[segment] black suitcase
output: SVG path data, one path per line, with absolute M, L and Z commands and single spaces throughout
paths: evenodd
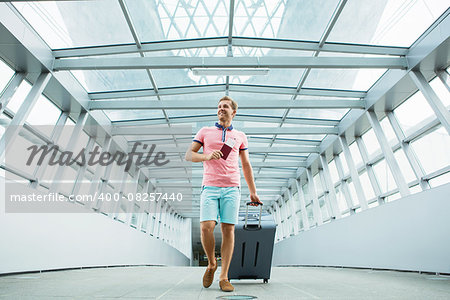
M 228 274 L 228 279 L 263 279 L 263 283 L 267 283 L 270 277 L 271 268 L 276 226 L 272 216 L 267 213 L 262 213 L 262 205 L 260 205 L 260 213 L 248 212 L 248 207 L 251 202 L 247 202 L 246 213 L 239 213 L 239 219 L 238 223 L 235 227 L 235 243 L 233 255 Z

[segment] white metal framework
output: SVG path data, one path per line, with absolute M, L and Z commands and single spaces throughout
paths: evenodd
M 198 208 L 202 174 L 200 165 L 192 166 L 183 160 L 184 154 L 180 147 L 185 140 L 176 137 L 177 125 L 192 126 L 192 137 L 201 127 L 215 125 L 217 100 L 225 94 L 237 100 L 239 109 L 233 125 L 249 136 L 249 152 L 259 193 L 269 212 L 273 214 L 278 224 L 277 241 L 314 227 L 449 181 L 450 161 L 439 150 L 424 159 L 424 144 L 433 143 L 437 149 L 450 146 L 449 80 L 450 48 L 450 9 L 435 1 L 428 3 L 434 8 L 429 23 L 423 25 L 411 41 L 399 44 L 392 35 L 412 27 L 389 29 L 398 25 L 389 12 L 391 3 L 372 3 L 383 13 L 354 28 L 343 28 L 357 11 L 354 0 L 330 1 L 330 7 L 311 7 L 312 11 L 324 13 L 308 26 L 288 11 L 303 13 L 301 1 L 216 0 L 150 1 L 142 7 L 130 0 L 111 0 L 107 8 L 105 1 L 55 2 L 40 1 L 0 3 L 1 66 L 12 74 L 0 79 L 1 170 L 27 180 L 29 187 L 66 194 L 86 191 L 90 194 L 115 191 L 120 194 L 163 191 L 187 183 L 192 185 L 193 196 L 192 203 L 155 202 L 144 204 L 131 201 L 118 203 L 114 213 L 109 213 L 96 201 L 89 208 L 162 240 L 191 256 L 191 236 L 198 236 Z M 65 135 L 61 129 L 64 124 L 75 124 L 64 147 L 93 149 L 96 145 L 111 151 L 129 151 L 132 143 L 152 141 L 147 126 L 158 125 L 166 128 L 160 142 L 171 145 L 165 151 L 177 161 L 162 173 L 150 168 L 133 168 L 128 173 L 110 166 L 94 168 L 78 162 L 70 169 L 60 167 L 53 171 L 42 165 L 29 172 L 18 169 L 4 161 L 5 152 L 14 150 L 15 139 L 24 138 L 57 145 Z M 50 136 L 38 131 L 29 117 L 41 98 L 53 104 L 58 110 Z M 270 71 L 265 76 L 194 76 L 189 68 L 266 68 Z M 45 180 L 49 172 L 54 180 L 62 178 L 74 181 L 69 191 L 64 191 L 58 182 Z M 418 107 L 420 101 L 423 111 L 411 117 L 404 113 L 410 104 Z M 103 138 L 98 137 L 86 128 L 92 123 L 102 129 Z M 91 32 L 83 31 L 76 25 L 84 21 Z M 406 13 L 401 20 L 414 23 L 413 16 Z M 242 186 L 243 199 L 247 200 L 249 190 Z M 93 15 L 103 20 L 97 24 Z M 25 125 L 21 133 L 18 125 Z M 80 19 L 74 20 L 73 11 Z

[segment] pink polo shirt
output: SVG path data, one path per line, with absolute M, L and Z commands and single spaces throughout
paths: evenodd
M 226 129 L 216 122 L 216 125 L 212 127 L 202 127 L 196 135 L 193 141 L 200 143 L 203 147 L 203 153 L 208 154 L 216 150 L 220 150 L 225 142 L 230 138 L 235 140 L 235 144 L 226 160 L 221 158 L 217 160 L 204 161 L 203 164 L 204 172 L 202 185 L 207 186 L 225 187 L 240 186 L 240 173 L 238 160 L 240 151 L 247 150 L 248 144 L 247 138 L 244 132 L 233 129 L 232 125 Z

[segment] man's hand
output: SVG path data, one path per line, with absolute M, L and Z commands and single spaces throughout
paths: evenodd
M 207 161 L 211 160 L 220 159 L 223 155 L 223 153 L 219 150 L 215 150 L 217 151 L 214 151 L 207 155 L 206 158 Z
M 252 203 L 248 205 L 255 206 L 259 205 L 258 204 L 262 205 L 263 204 L 260 200 L 258 195 L 256 194 L 251 194 L 250 197 L 250 199 Z

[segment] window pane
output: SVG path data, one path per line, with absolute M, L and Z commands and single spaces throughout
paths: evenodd
M 334 158 L 329 164 L 329 169 L 332 181 L 333 185 L 334 184 L 339 181 L 339 177 L 335 163 L 335 162 Z
M 340 160 L 342 165 L 342 169 L 344 174 L 344 176 L 349 173 L 349 170 L 347 162 L 345 158 L 345 155 L 341 152 L 339 155 Z
M 357 205 L 359 205 L 359 200 L 357 196 L 356 190 L 354 184 L 350 179 L 348 182 L 348 186 L 351 197 L 352 202 L 354 206 Z
M 352 157 L 354 161 L 356 168 L 361 165 L 363 164 L 362 158 L 361 156 L 356 142 L 353 142 L 349 147 L 350 151 L 352 155 Z
M 396 188 L 396 184 L 394 180 L 390 169 L 386 163 L 385 159 L 382 159 L 382 160 L 373 166 L 374 171 L 379 183 L 381 189 L 383 193 Z
M 60 136 L 57 143 L 60 148 L 65 149 L 67 146 L 72 135 L 72 134 L 75 124 L 72 120 L 68 118 L 63 128 Z
M 385 198 L 386 203 L 387 202 L 390 202 L 401 198 L 400 194 L 398 192 Z
M 6 107 L 15 113 L 17 113 L 18 110 L 28 94 L 31 89 L 31 85 L 24 81 L 23 81 L 18 88 L 14 94 L 10 101 Z
M 373 198 L 376 196 L 372 186 L 370 180 L 366 171 L 365 171 L 360 175 L 360 179 L 363 189 L 365 195 L 368 200 Z
M 14 74 L 14 71 L 8 66 L 0 59 L 0 95 L 1 93 Z
M 394 154 L 394 156 L 399 165 L 401 171 L 404 177 L 406 182 L 408 183 L 416 179 L 416 177 L 405 155 L 403 150 L 399 148 Z
M 27 122 L 32 125 L 55 125 L 62 111 L 57 107 L 48 99 L 45 96 L 41 95 L 30 113 L 26 121 Z
M 311 226 L 316 225 L 314 218 L 313 210 L 313 206 L 312 203 L 306 207 L 308 217 L 309 221 L 309 222 Z
M 324 190 L 323 189 L 320 178 L 319 174 L 316 174 L 313 178 L 315 186 L 316 191 L 316 195 L 318 196 L 323 193 Z
M 363 133 L 362 138 L 367 150 L 369 159 L 373 158 L 374 157 L 376 153 L 381 151 L 381 148 L 379 143 L 372 128 L 364 134 Z
M 437 77 L 430 81 L 430 84 L 433 89 L 436 93 L 440 99 L 446 107 L 450 105 L 450 97 L 449 92 L 444 85 L 441 80 Z
M 423 96 L 421 92 L 417 92 L 394 110 L 397 118 L 399 122 L 400 126 L 405 134 L 407 135 L 413 130 L 410 130 L 421 122 L 430 117 L 435 115 L 433 111 Z
M 342 185 L 339 185 L 335 190 L 336 195 L 337 199 L 337 201 L 340 211 L 343 211 L 347 209 L 347 203 L 345 199 L 344 194 L 342 191 Z
M 31 151 L 26 149 L 36 143 L 31 142 L 20 135 L 18 135 L 13 142 L 13 145 L 7 153 L 5 157 L 5 164 L 12 167 L 24 172 L 30 175 L 32 175 L 37 164 L 38 159 L 39 155 L 36 155 L 35 159 L 32 160 L 30 166 L 25 163 L 28 159 L 30 157 Z M 40 147 L 42 145 L 35 145 Z
M 390 145 L 392 146 L 393 143 L 397 143 L 398 141 L 391 125 L 387 117 L 384 117 L 380 124 L 387 139 Z
M 430 173 L 450 165 L 450 157 L 449 153 L 450 145 L 450 137 L 446 131 L 441 125 L 438 129 L 415 141 L 411 144 L 417 155 L 421 164 L 424 169 L 426 174 Z
M 329 214 L 326 203 L 325 198 L 326 197 L 323 197 L 319 198 L 319 204 L 322 214 L 322 219 L 325 220 L 329 218 L 330 217 Z
M 431 187 L 435 187 L 446 184 L 450 183 L 450 172 L 448 172 L 440 176 L 434 178 L 429 181 Z

